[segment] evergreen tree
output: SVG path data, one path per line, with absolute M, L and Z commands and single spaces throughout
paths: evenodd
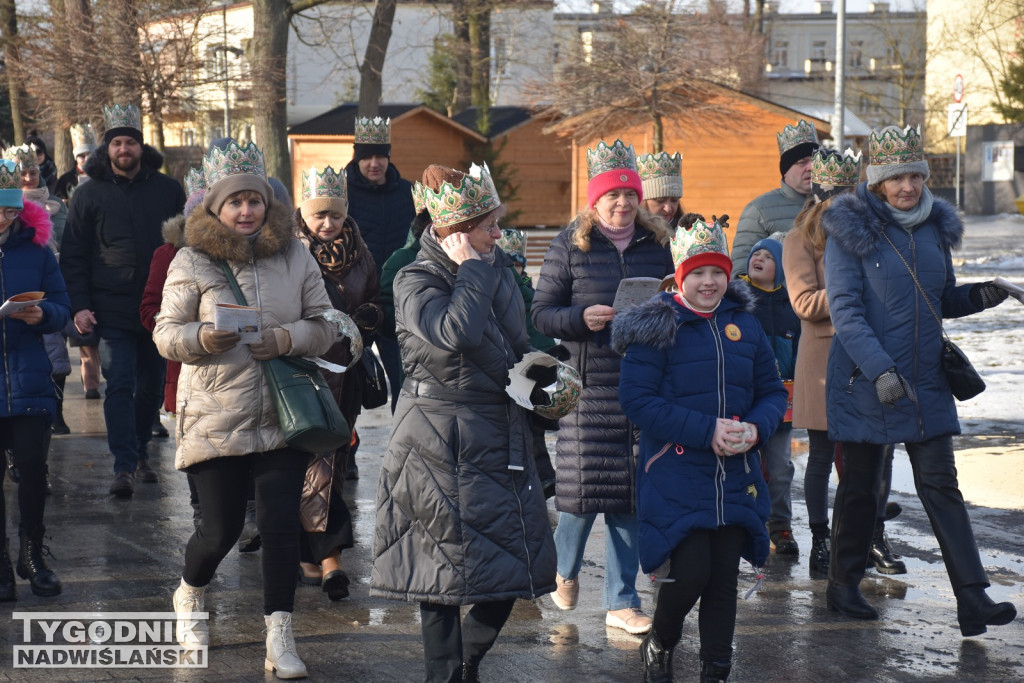
M 1004 102 L 997 101 L 993 103 L 995 107 L 1008 123 L 1015 123 L 1024 122 L 1024 60 L 1016 60 L 1007 65 L 1006 76 L 999 81 L 1005 98 Z M 1024 40 L 1017 43 L 1017 55 L 1024 55 Z

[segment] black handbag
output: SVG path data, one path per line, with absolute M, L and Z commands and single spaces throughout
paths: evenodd
M 373 409 L 383 406 L 388 403 L 388 389 L 386 373 L 380 362 L 370 348 L 364 348 L 361 358 L 362 386 L 361 406 L 366 409 Z
M 286 443 L 291 447 L 305 452 L 314 453 L 334 450 L 349 443 L 351 436 L 350 430 L 317 364 L 302 357 L 290 356 L 280 356 L 261 363 Z M 239 304 L 248 305 L 229 266 L 221 260 L 220 265 L 225 274 Z

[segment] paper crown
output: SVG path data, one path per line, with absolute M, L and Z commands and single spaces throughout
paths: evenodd
M 637 168 L 642 184 L 644 197 L 649 198 L 676 197 L 681 198 L 683 193 L 682 164 L 681 156 L 678 152 L 673 155 L 663 152 L 653 154 L 643 154 L 636 157 Z
M 415 212 L 418 214 L 426 209 L 426 204 L 422 192 L 423 185 L 417 181 L 412 188 L 412 196 Z
M 486 163 L 482 167 L 472 163 L 468 172 L 455 185 L 443 180 L 437 193 L 420 182 L 416 183 L 435 228 L 444 228 L 469 220 L 498 208 L 501 202 Z
M 201 169 L 195 168 L 191 168 L 186 174 L 184 178 L 184 183 L 186 195 L 189 196 L 196 192 L 207 189 L 206 180 Z
M 345 175 L 340 175 L 329 165 L 320 173 L 314 165 L 307 171 L 302 171 L 301 200 L 305 201 L 317 198 L 339 198 L 347 201 L 347 187 Z
M 684 262 L 694 257 L 704 254 L 717 254 L 729 257 L 728 244 L 724 230 L 716 219 L 711 225 L 698 219 L 690 226 L 679 225 L 670 242 L 670 247 L 674 264 L 677 268 Z
M 854 187 L 860 182 L 862 156 L 860 152 L 855 153 L 848 147 L 842 155 L 837 149 L 821 148 L 812 153 L 811 179 L 812 183 L 824 186 Z
M 795 126 L 790 125 L 786 125 L 782 131 L 777 134 L 777 142 L 780 155 L 797 146 L 806 143 L 819 144 L 816 131 L 812 125 L 805 120 L 801 119 Z
M 556 371 L 556 381 L 553 390 L 546 388 L 542 388 L 549 398 L 548 405 L 534 405 L 533 412 L 548 419 L 561 419 L 577 408 L 580 400 L 582 389 L 582 382 L 579 374 L 574 368 L 563 362 L 550 358 L 557 364 Z
M 97 147 L 97 141 L 96 134 L 90 122 L 83 122 L 70 125 L 70 133 L 74 155 L 89 153 Z
M 202 167 L 207 188 L 212 188 L 215 183 L 229 176 L 243 174 L 254 175 L 266 181 L 264 154 L 251 142 L 244 148 L 232 139 L 223 150 L 214 147 L 203 160 Z
M 390 144 L 390 118 L 384 119 L 378 116 L 372 119 L 364 117 L 359 117 L 355 119 L 354 139 L 354 143 L 359 144 Z
M 30 145 L 25 144 L 17 146 L 11 146 L 5 149 L 3 153 L 3 158 L 14 162 L 22 168 L 18 170 L 38 167 L 38 163 L 35 152 Z
M 502 236 L 497 242 L 497 246 L 504 252 L 515 260 L 525 264 L 526 256 L 527 235 L 522 231 L 511 228 L 504 228 L 502 231 Z
M 620 170 L 628 170 L 637 171 L 637 164 L 635 152 L 632 146 L 624 143 L 618 138 L 610 146 L 601 139 L 594 148 L 587 148 L 588 181 L 606 172 Z
M 0 190 L 18 190 L 20 193 L 21 183 L 21 167 L 17 162 L 9 159 L 0 160 Z
M 138 108 L 131 104 L 124 105 L 118 104 L 111 104 L 113 105 L 103 107 L 103 113 L 105 125 L 107 130 L 118 128 L 132 128 L 141 131 L 142 127 L 140 113 Z
M 889 126 L 880 130 L 873 130 L 869 137 L 869 164 L 874 165 L 886 165 L 919 162 L 924 160 L 924 149 L 919 127 L 908 126 L 902 130 L 895 126 Z
M 351 317 L 336 309 L 332 308 L 321 315 L 326 320 L 334 324 L 337 329 L 337 340 L 348 339 L 352 358 L 347 368 L 351 368 L 358 363 L 364 351 L 364 346 L 361 333 L 357 325 Z

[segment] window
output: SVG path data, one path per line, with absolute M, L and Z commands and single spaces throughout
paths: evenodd
M 789 45 L 788 41 L 774 41 L 772 46 L 771 55 L 771 63 L 773 67 L 777 67 L 784 68 L 788 67 L 788 51 Z
M 827 48 L 827 41 L 822 40 L 820 41 L 813 41 L 811 47 L 811 62 L 818 64 L 824 64 L 828 57 Z
M 848 66 L 852 68 L 861 68 L 863 60 L 863 41 L 850 41 L 848 49 Z

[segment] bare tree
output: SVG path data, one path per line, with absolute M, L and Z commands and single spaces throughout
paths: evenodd
M 377 114 L 382 92 L 382 73 L 391 35 L 397 0 L 377 0 L 364 59 L 359 69 L 360 73 L 359 116 L 372 117 Z
M 3 47 L 5 72 L 6 72 L 12 124 L 15 140 L 19 143 L 23 142 L 25 134 L 22 109 L 23 105 L 21 94 L 23 89 L 23 84 L 20 75 L 20 63 L 17 10 L 15 0 L 0 0 L 0 29 L 2 36 L 0 43 Z

